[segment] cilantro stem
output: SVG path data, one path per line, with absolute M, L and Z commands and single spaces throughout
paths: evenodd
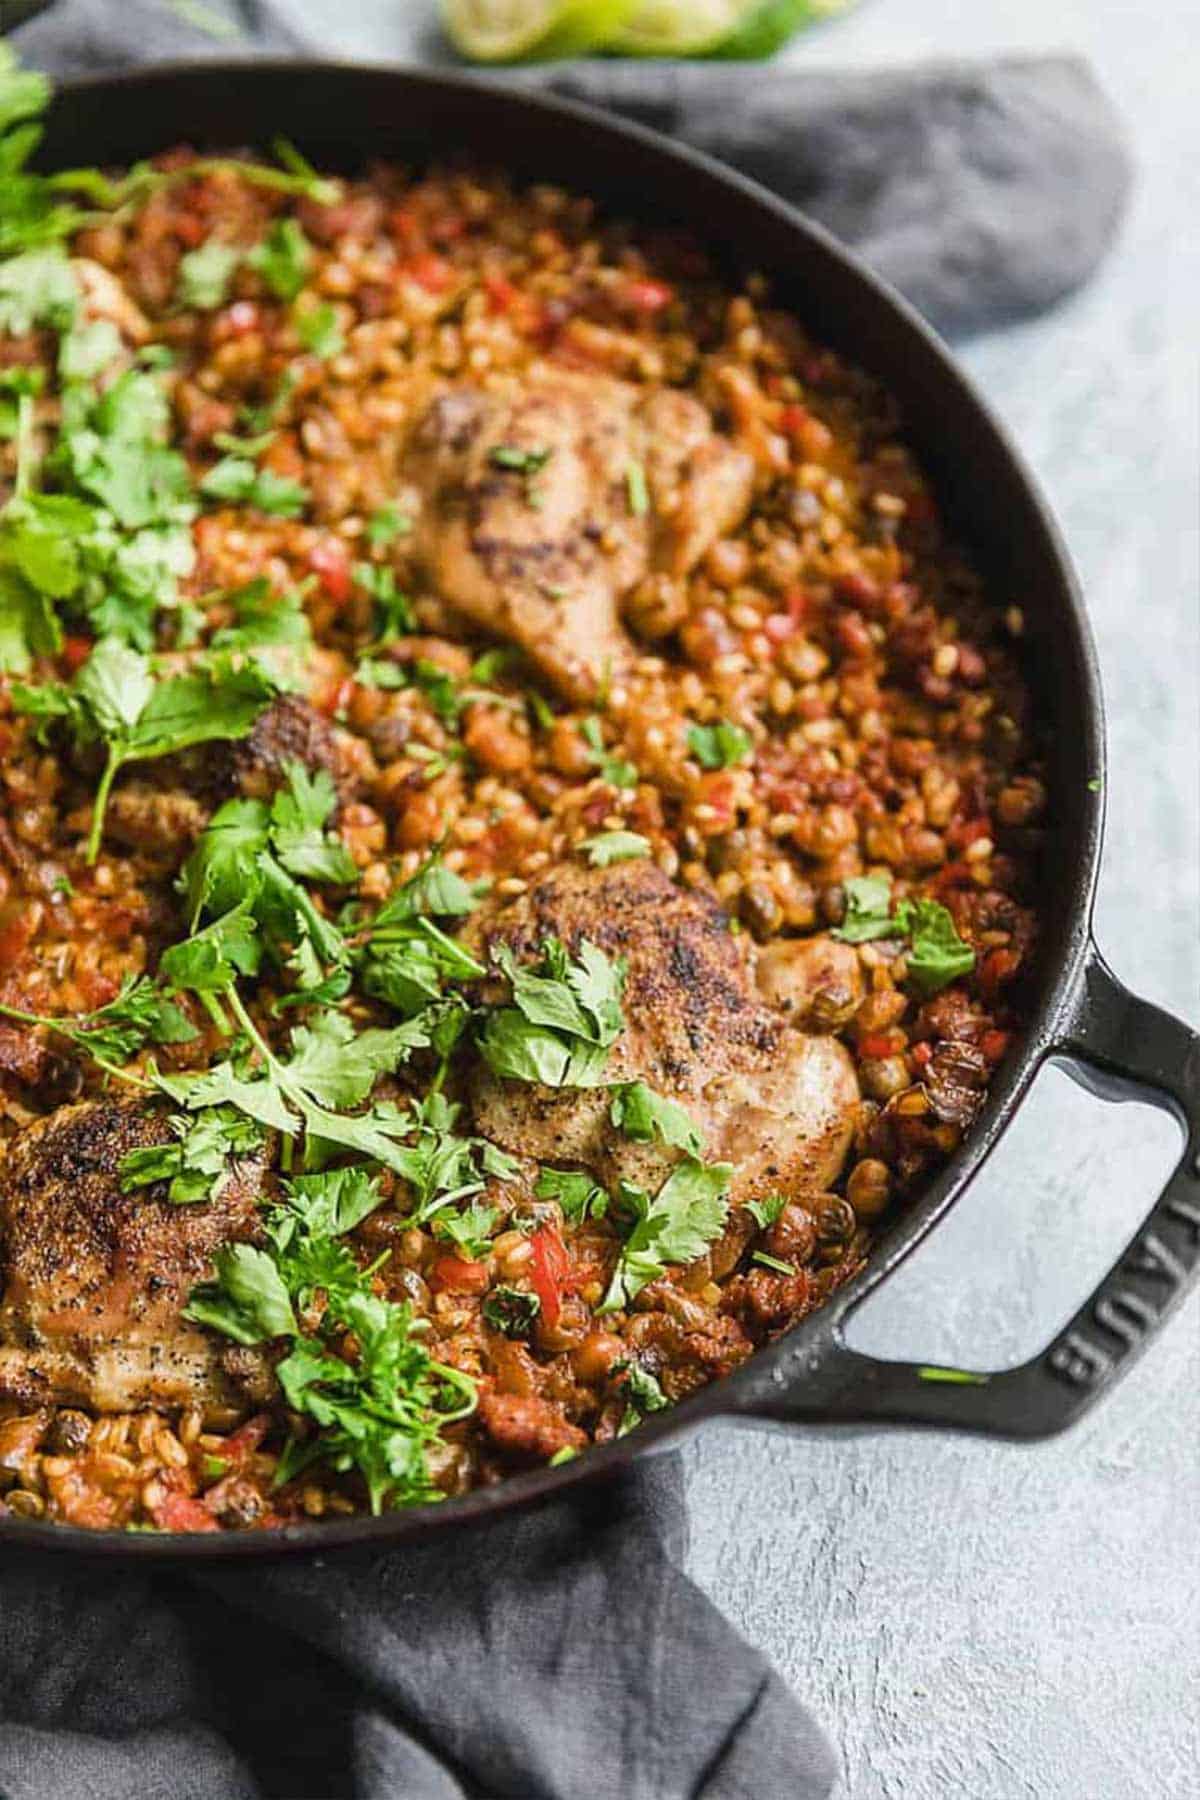
M 104 820 L 113 781 L 124 760 L 124 747 L 119 741 L 109 743 L 105 766 L 98 785 L 94 803 L 92 821 L 88 839 L 85 860 L 90 867 L 97 860 L 102 840 Z
M 16 436 L 17 464 L 14 497 L 19 499 L 28 494 L 33 484 L 34 439 L 34 407 L 32 395 L 20 394 L 17 401 L 17 429 Z
M 149 1092 L 155 1091 L 155 1084 L 131 1073 L 108 1060 L 88 1045 L 88 1033 L 71 1027 L 58 1018 L 47 1015 L 40 1015 L 0 1003 L 0 1015 L 16 1021 L 48 1029 L 64 1037 L 73 1044 L 85 1050 L 99 1068 L 118 1079 Z
M 221 1036 L 228 1036 L 230 1029 L 228 1018 L 221 1007 L 218 996 L 210 991 L 196 990 L 197 996 Z

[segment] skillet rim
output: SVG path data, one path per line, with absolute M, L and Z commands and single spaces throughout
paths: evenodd
M 1075 796 L 1079 854 L 1059 906 L 1066 924 L 1058 962 L 1040 971 L 1041 996 L 1020 1042 L 1002 1065 L 969 1137 L 913 1205 L 884 1231 L 865 1267 L 813 1313 L 733 1372 L 646 1421 L 631 1436 L 592 1448 L 569 1464 L 519 1474 L 440 1505 L 260 1531 L 203 1534 L 99 1531 L 26 1520 L 0 1519 L 0 1545 L 102 1561 L 139 1558 L 183 1564 L 354 1550 L 369 1553 L 552 1499 L 625 1470 L 639 1457 L 660 1451 L 709 1419 L 754 1422 L 749 1396 L 808 1346 L 812 1364 L 860 1303 L 906 1259 L 959 1198 L 1003 1136 L 1040 1067 L 1059 1041 L 1087 959 L 1103 835 L 1106 790 L 1104 714 L 1097 655 L 1077 576 L 1048 502 L 1010 433 L 938 334 L 903 297 L 824 227 L 759 183 L 714 158 L 642 125 L 577 100 L 457 69 L 427 69 L 401 63 L 304 57 L 174 59 L 129 70 L 71 78 L 55 84 L 49 121 L 77 95 L 104 93 L 134 108 L 138 90 L 163 84 L 296 74 L 333 84 L 390 79 L 411 90 L 495 96 L 553 122 L 635 144 L 651 159 L 692 171 L 784 230 L 800 257 L 815 252 L 867 297 L 901 339 L 884 360 L 900 361 L 904 337 L 936 366 L 937 378 L 969 411 L 1021 493 L 1040 538 L 1034 554 L 1056 599 L 1058 633 L 1073 647 L 1080 679 L 1076 698 L 1085 759 L 1097 782 Z M 870 371 L 873 359 L 859 350 L 853 358 Z

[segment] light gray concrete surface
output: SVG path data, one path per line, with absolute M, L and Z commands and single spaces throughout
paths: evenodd
M 747 1635 L 769 1653 L 821 1716 L 844 1761 L 841 1800 L 1189 1800 L 1200 1793 L 1200 1302 L 1193 1298 L 1106 1402 L 1074 1431 L 1046 1446 L 1017 1447 L 913 1433 L 773 1435 L 711 1430 L 688 1449 L 695 1576 Z M 1109 834 L 1096 926 L 1115 969 L 1140 992 L 1200 1022 L 1200 534 L 1198 468 L 1200 265 L 1199 15 L 1191 0 L 869 0 L 856 15 L 803 41 L 789 53 L 808 67 L 864 66 L 950 54 L 1066 48 L 1087 54 L 1127 119 L 1140 167 L 1136 199 L 1119 247 L 1091 289 L 1049 317 L 969 345 L 963 358 L 1012 429 L 1046 487 L 1082 575 L 1103 665 L 1110 720 Z M 1048 1072 L 991 1167 L 952 1219 L 855 1323 L 855 1342 L 880 1354 L 1002 1367 L 1032 1353 L 1071 1311 L 1131 1233 L 1176 1152 L 1174 1125 L 1144 1108 L 1107 1109 Z M 430 7 L 397 0 L 290 0 L 317 42 L 350 55 L 428 54 Z

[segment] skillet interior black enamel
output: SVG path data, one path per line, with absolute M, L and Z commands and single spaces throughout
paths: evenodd
M 459 155 L 586 191 L 609 209 L 649 221 L 687 223 L 736 270 L 762 270 L 815 334 L 879 377 L 902 403 L 907 436 L 934 477 L 950 516 L 998 595 L 1019 600 L 1027 620 L 1028 670 L 1046 728 L 1056 838 L 1042 902 L 1045 928 L 1033 1023 L 996 1080 L 986 1110 L 957 1158 L 883 1237 L 867 1270 L 825 1307 L 730 1377 L 575 1464 L 523 1476 L 435 1508 L 268 1533 L 192 1537 L 98 1534 L 3 1520 L 0 1543 L 102 1556 L 204 1559 L 387 1545 L 418 1534 L 458 1527 L 615 1470 L 710 1417 L 795 1422 L 894 1421 L 939 1424 L 1032 1439 L 1063 1428 L 1093 1402 L 1164 1317 L 1200 1269 L 1200 1038 L 1174 1019 L 1123 991 L 1091 943 L 1090 917 L 1102 832 L 1104 759 L 1102 708 L 1093 648 L 1074 579 L 1056 531 L 1017 453 L 950 357 L 922 322 L 825 234 L 760 188 L 655 135 L 580 107 L 461 77 L 331 64 L 208 63 L 78 82 L 55 98 L 43 166 L 127 162 L 183 140 L 208 149 L 266 143 L 284 133 L 319 165 L 348 170 L 380 157 L 418 164 Z M 880 1361 L 849 1350 L 840 1337 L 846 1317 L 946 1212 L 996 1143 L 1039 1065 L 1056 1056 L 1087 1086 L 1111 1099 L 1135 1094 L 1170 1109 L 1187 1131 L 1187 1149 L 1166 1190 L 1117 1265 L 1045 1352 L 1015 1370 L 940 1381 L 915 1365 Z

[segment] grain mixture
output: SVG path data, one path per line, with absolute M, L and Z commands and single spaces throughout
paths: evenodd
M 1034 935 L 1030 876 L 1045 796 L 1012 647 L 1023 621 L 953 550 L 887 397 L 776 306 L 762 279 L 731 290 L 695 242 L 603 218 L 588 198 L 479 169 L 323 182 L 296 159 L 279 175 L 175 150 L 57 230 L 0 233 L 0 472 L 0 784 L 0 1512 L 103 1528 L 217 1531 L 432 1500 L 582 1452 L 725 1373 L 804 1316 L 860 1267 L 881 1224 L 956 1149 L 1020 1020 L 1020 985 Z

